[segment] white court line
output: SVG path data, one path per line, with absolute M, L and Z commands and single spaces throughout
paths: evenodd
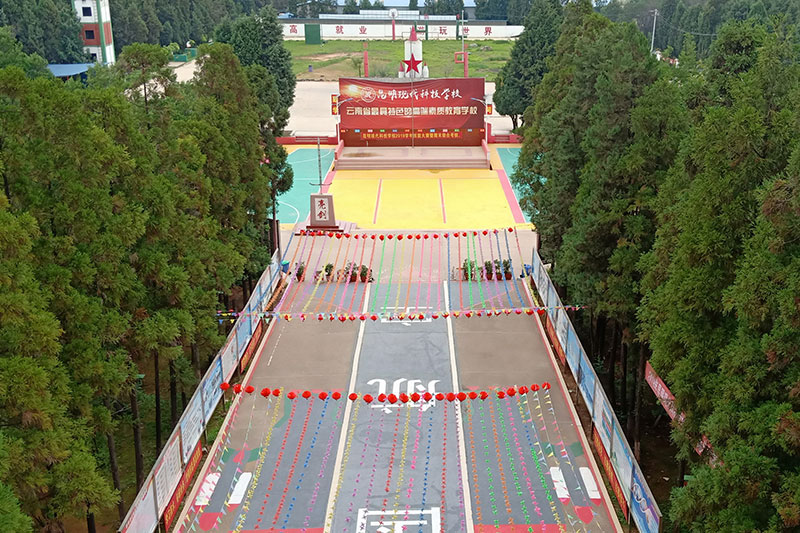
M 469 486 L 469 473 L 467 469 L 465 444 L 463 426 L 463 422 L 461 412 L 461 402 L 457 402 L 458 407 L 456 421 L 457 431 L 459 439 L 459 464 L 461 471 L 462 486 L 464 494 L 465 515 L 467 528 L 467 533 L 474 533 L 474 527 L 471 504 L 471 494 Z M 455 355 L 454 338 L 451 316 L 446 319 L 448 334 L 448 340 L 453 392 L 458 392 L 459 388 L 457 373 L 457 368 Z M 445 307 L 450 313 L 449 292 L 449 285 L 447 281 L 443 281 L 444 289 Z
M 289 203 L 278 200 L 278 203 L 286 206 L 291 208 L 296 214 L 296 218 L 294 222 L 295 225 L 299 220 L 300 214 L 297 208 L 290 204 Z
M 333 472 L 326 510 L 323 533 L 330 533 L 333 520 L 333 508 L 336 489 L 336 483 L 339 477 L 342 465 L 345 444 L 353 402 L 346 398 L 346 404 L 344 416 L 342 423 Z M 361 321 L 356 345 L 348 390 L 348 394 L 355 392 L 356 379 L 366 322 Z M 362 313 L 367 313 L 370 294 L 370 285 L 366 283 L 366 293 Z

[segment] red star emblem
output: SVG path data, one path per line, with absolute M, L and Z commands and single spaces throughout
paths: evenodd
M 418 68 L 419 64 L 423 62 L 414 58 L 413 52 L 409 60 L 402 60 L 406 65 L 406 72 L 413 70 L 418 73 L 420 72 Z

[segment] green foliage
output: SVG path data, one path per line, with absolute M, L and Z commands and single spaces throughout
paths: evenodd
M 476 0 L 475 5 L 475 18 L 478 20 L 506 20 L 508 17 L 508 4 L 509 0 Z
M 81 27 L 71 2 L 56 0 L 0 0 L 0 26 L 10 26 L 13 34 L 20 42 L 25 53 L 41 56 L 51 63 L 75 63 L 88 61 L 88 57 L 84 51 L 81 35 Z
M 598 11 L 614 21 L 627 22 L 634 21 L 643 33 L 650 39 L 653 25 L 653 9 L 657 8 L 659 12 L 656 22 L 655 48 L 662 50 L 672 49 L 675 55 L 680 54 L 686 36 L 694 34 L 701 57 L 706 57 L 710 51 L 712 40 L 727 21 L 751 19 L 762 24 L 771 24 L 776 16 L 785 24 L 797 25 L 800 21 L 800 3 L 793 0 L 702 0 L 698 1 L 684 0 L 612 0 L 598 7 Z
M 672 434 L 682 459 L 696 458 L 692 450 L 702 434 L 708 436 L 719 462 L 710 465 L 706 455 L 692 466 L 693 479 L 672 492 L 669 519 L 690 531 L 792 531 L 800 527 L 800 364 L 800 314 L 796 300 L 800 290 L 800 138 L 800 63 L 794 28 L 778 23 L 768 27 L 755 20 L 733 20 L 723 24 L 709 18 L 706 22 L 718 30 L 706 60 L 699 60 L 694 38 L 681 36 L 680 67 L 671 67 L 650 58 L 648 40 L 630 24 L 612 23 L 592 12 L 588 1 L 566 5 L 564 22 L 547 72 L 534 90 L 534 104 L 526 110 L 525 143 L 514 179 L 523 192 L 521 203 L 541 232 L 543 256 L 552 261 L 555 278 L 571 300 L 589 304 L 596 324 L 609 319 L 625 345 L 643 344 L 656 370 L 666 379 L 685 418 Z M 613 391 L 616 369 L 609 362 L 607 390 Z M 607 348 L 598 343 L 592 356 L 603 356 Z M 738 2 L 739 13 L 751 13 Z
M 222 343 L 214 316 L 219 293 L 226 293 L 246 275 L 260 274 L 270 254 L 263 229 L 270 196 L 269 171 L 259 166 L 266 150 L 279 174 L 286 155 L 275 143 L 273 132 L 287 116 L 271 114 L 280 97 L 271 76 L 259 65 L 246 72 L 228 44 L 201 46 L 197 74 L 193 82 L 177 85 L 166 65 L 170 54 L 158 45 L 138 44 L 125 48 L 116 66 L 90 78 L 88 88 L 45 77 L 30 79 L 17 65 L 0 69 L 0 344 L 0 504 L 4 526 L 16 531 L 30 530 L 30 516 L 37 529 L 59 531 L 66 516 L 82 518 L 89 512 L 101 514 L 119 499 L 104 468 L 108 455 L 95 447 L 122 422 L 114 415 L 131 390 L 140 390 L 138 375 L 161 372 L 156 355 L 182 373 L 180 382 L 189 396 L 205 361 Z
M 242 65 L 259 65 L 265 68 L 273 78 L 280 97 L 280 109 L 274 109 L 276 114 L 287 113 L 293 103 L 296 80 L 292 71 L 291 55 L 284 46 L 281 26 L 278 22 L 275 10 L 270 7 L 265 7 L 256 15 L 244 16 L 218 27 L 216 33 L 216 41 L 229 43 Z
M 558 38 L 562 19 L 562 9 L 559 0 L 532 0 L 531 13 L 525 21 L 525 29 L 516 41 L 512 50 L 510 59 L 503 67 L 496 80 L 496 89 L 494 95 L 494 102 L 499 113 L 511 116 L 515 128 L 517 127 L 518 119 L 533 102 L 533 90 L 541 81 L 547 70 L 546 59 L 555 53 L 555 43 Z
M 355 0 L 347 0 L 344 6 L 343 11 L 344 14 L 359 14 L 359 7 Z
M 10 66 L 15 66 L 20 68 L 30 77 L 45 76 L 49 76 L 50 72 L 47 68 L 47 62 L 40 56 L 36 54 L 26 54 L 23 50 L 22 44 L 15 39 L 9 28 L 0 27 L 0 68 L 4 68 Z

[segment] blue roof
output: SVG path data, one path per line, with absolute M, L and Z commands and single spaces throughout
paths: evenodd
M 97 64 L 95 63 L 79 63 L 75 64 L 48 64 L 47 67 L 55 77 L 69 77 L 84 73 Z

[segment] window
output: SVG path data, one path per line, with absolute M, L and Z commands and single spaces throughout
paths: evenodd
M 85 39 L 88 40 L 94 40 L 95 38 L 95 34 L 94 30 L 85 30 Z
M 92 62 L 97 62 L 97 54 L 92 52 L 91 57 Z
M 85 17 L 91 17 L 92 15 L 92 11 L 91 7 L 87 7 L 85 6 L 83 7 L 82 8 L 82 15 Z

